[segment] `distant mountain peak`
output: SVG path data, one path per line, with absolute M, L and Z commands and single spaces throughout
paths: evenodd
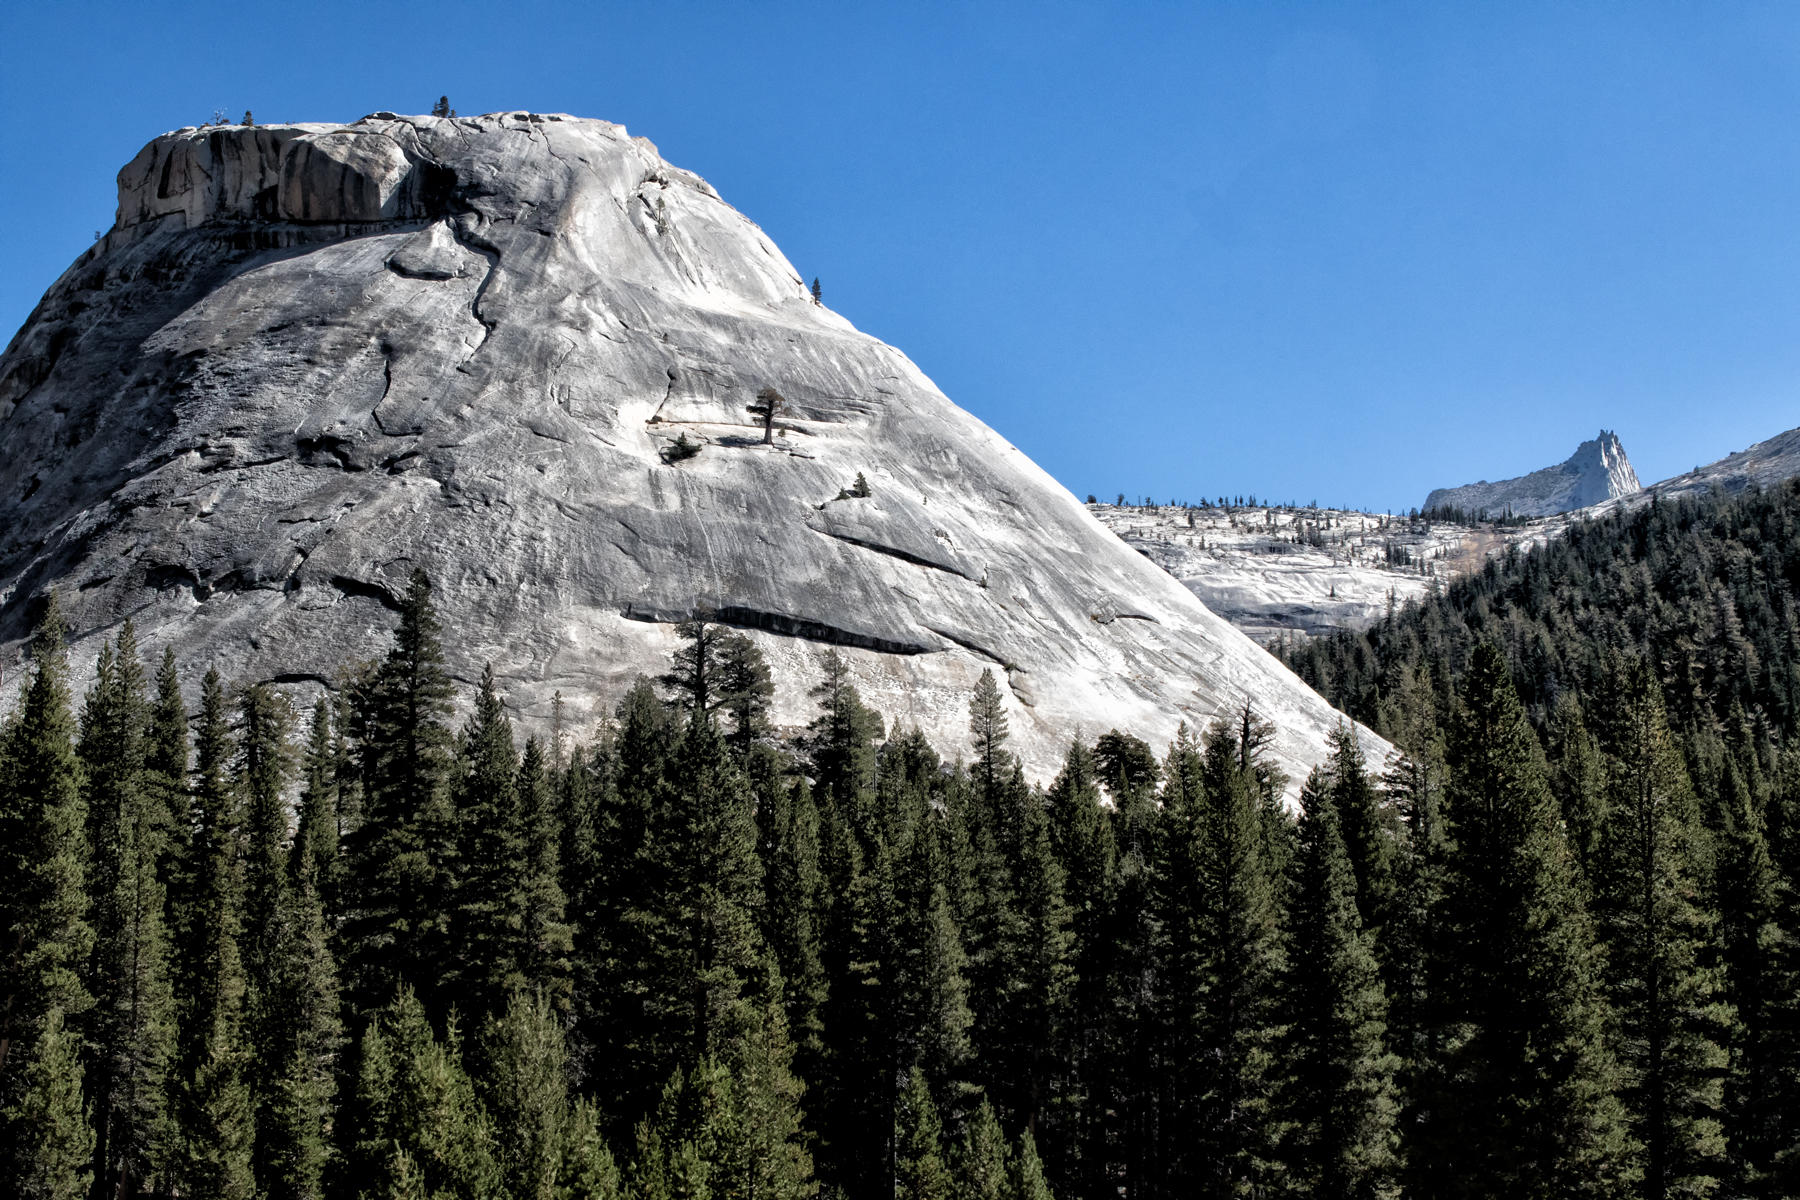
M 1582 442 L 1565 462 L 1511 479 L 1494 482 L 1485 481 L 1432 491 L 1425 501 L 1425 510 L 1453 508 L 1496 515 L 1509 512 L 1518 516 L 1546 516 L 1582 508 L 1635 493 L 1642 488 L 1617 434 L 1603 428 L 1595 439 Z

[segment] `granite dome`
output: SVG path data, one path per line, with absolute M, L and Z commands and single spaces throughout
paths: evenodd
M 990 667 L 1007 683 L 1016 745 L 1036 776 L 1050 773 L 1069 735 L 1117 726 L 1157 739 L 1249 700 L 1280 724 L 1278 751 L 1290 773 L 1304 774 L 1339 716 L 1273 659 L 1097 523 L 1069 493 L 987 426 L 950 403 L 906 357 L 817 303 L 773 242 L 701 180 L 610 122 L 520 112 L 445 119 L 379 113 L 347 126 L 198 127 L 157 137 L 120 173 L 118 222 L 52 288 L 0 362 L 0 662 L 17 660 L 37 594 L 59 588 L 78 631 L 78 663 L 130 616 L 144 642 L 235 677 L 325 686 L 347 655 L 378 652 L 412 567 L 431 571 L 452 639 L 452 672 L 472 680 L 487 660 L 528 726 L 546 721 L 555 692 L 588 716 L 607 710 L 638 672 L 662 669 L 679 620 L 702 611 L 753 632 L 777 671 L 779 722 L 804 722 L 822 648 L 839 647 L 872 705 L 957 754 L 965 745 L 967 690 Z M 765 386 L 785 396 L 771 445 L 747 407 Z M 679 438 L 703 447 L 690 459 L 669 454 Z M 839 499 L 861 472 L 871 495 Z

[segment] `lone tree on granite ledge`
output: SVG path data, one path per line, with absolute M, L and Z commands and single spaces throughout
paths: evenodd
M 786 403 L 785 399 L 774 387 L 764 387 L 757 394 L 757 402 L 747 407 L 747 411 L 755 415 L 762 417 L 765 431 L 764 444 L 772 444 L 774 418 Z

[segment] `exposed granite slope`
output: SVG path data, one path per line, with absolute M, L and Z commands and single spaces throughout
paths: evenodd
M 1279 756 L 1300 777 L 1339 716 L 1274 660 L 1096 522 L 1071 495 L 994 432 L 947 400 L 907 358 L 816 303 L 776 246 L 701 179 L 664 162 L 650 143 L 606 122 L 508 112 L 458 120 L 377 114 L 350 125 L 190 128 L 155 139 L 120 173 L 118 223 L 54 285 L 0 362 L 0 661 L 10 688 L 37 594 L 59 587 L 78 629 L 78 662 L 131 616 L 151 652 L 173 644 L 188 662 L 246 680 L 329 682 L 347 654 L 379 651 L 409 571 L 422 564 L 435 578 L 459 677 L 472 681 L 488 660 L 528 726 L 541 727 L 559 690 L 580 718 L 606 710 L 638 672 L 660 670 L 675 642 L 671 623 L 705 609 L 755 634 L 777 672 L 779 722 L 803 723 L 824 647 L 841 648 L 871 703 L 957 754 L 965 747 L 968 689 L 990 666 L 1007 681 L 1016 745 L 1037 777 L 1049 774 L 1070 734 L 1119 726 L 1156 739 L 1249 699 L 1280 724 Z M 772 446 L 746 407 L 766 385 L 787 397 Z M 668 450 L 682 436 L 704 448 L 678 462 Z M 873 494 L 837 499 L 860 471 Z
M 1695 470 L 1652 485 L 1646 491 L 1659 497 L 1672 497 L 1704 492 L 1716 487 L 1729 492 L 1741 491 L 1753 486 L 1768 487 L 1800 474 L 1800 427 L 1777 435 Z

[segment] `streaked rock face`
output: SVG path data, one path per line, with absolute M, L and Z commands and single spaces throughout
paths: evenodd
M 1582 443 L 1566 462 L 1520 477 L 1491 483 L 1487 481 L 1431 491 L 1425 503 L 1425 510 L 1449 507 L 1498 516 L 1508 512 L 1518 516 L 1538 517 L 1576 510 L 1639 492 L 1639 482 L 1617 435 L 1603 429 L 1597 438 Z
M 638 672 L 661 670 L 675 641 L 671 623 L 703 611 L 754 633 L 777 673 L 779 721 L 804 723 L 822 650 L 839 647 L 868 698 L 894 722 L 920 726 L 950 755 L 966 746 L 967 693 L 985 667 L 1009 683 L 1015 744 L 1036 776 L 1050 773 L 1069 735 L 1116 726 L 1159 738 L 1249 700 L 1280 724 L 1279 754 L 1299 777 L 1339 717 L 1277 663 L 1103 528 L 1067 492 L 990 429 L 949 402 L 907 358 L 815 303 L 779 249 L 697 177 L 663 162 L 651 144 L 605 122 L 515 113 L 460 120 L 376 115 L 349 126 L 189 128 L 154 140 L 120 173 L 118 224 L 57 282 L 0 363 L 0 651 L 16 662 L 37 594 L 62 590 L 87 658 L 129 616 L 146 644 L 237 678 L 327 684 L 347 655 L 379 653 L 411 568 L 432 572 L 458 677 L 472 680 L 489 660 L 526 725 L 541 727 L 559 691 L 579 718 L 606 711 Z M 765 386 L 785 396 L 770 445 L 749 406 Z M 871 494 L 839 499 L 861 472 Z M 679 438 L 702 447 L 692 458 L 670 453 Z

